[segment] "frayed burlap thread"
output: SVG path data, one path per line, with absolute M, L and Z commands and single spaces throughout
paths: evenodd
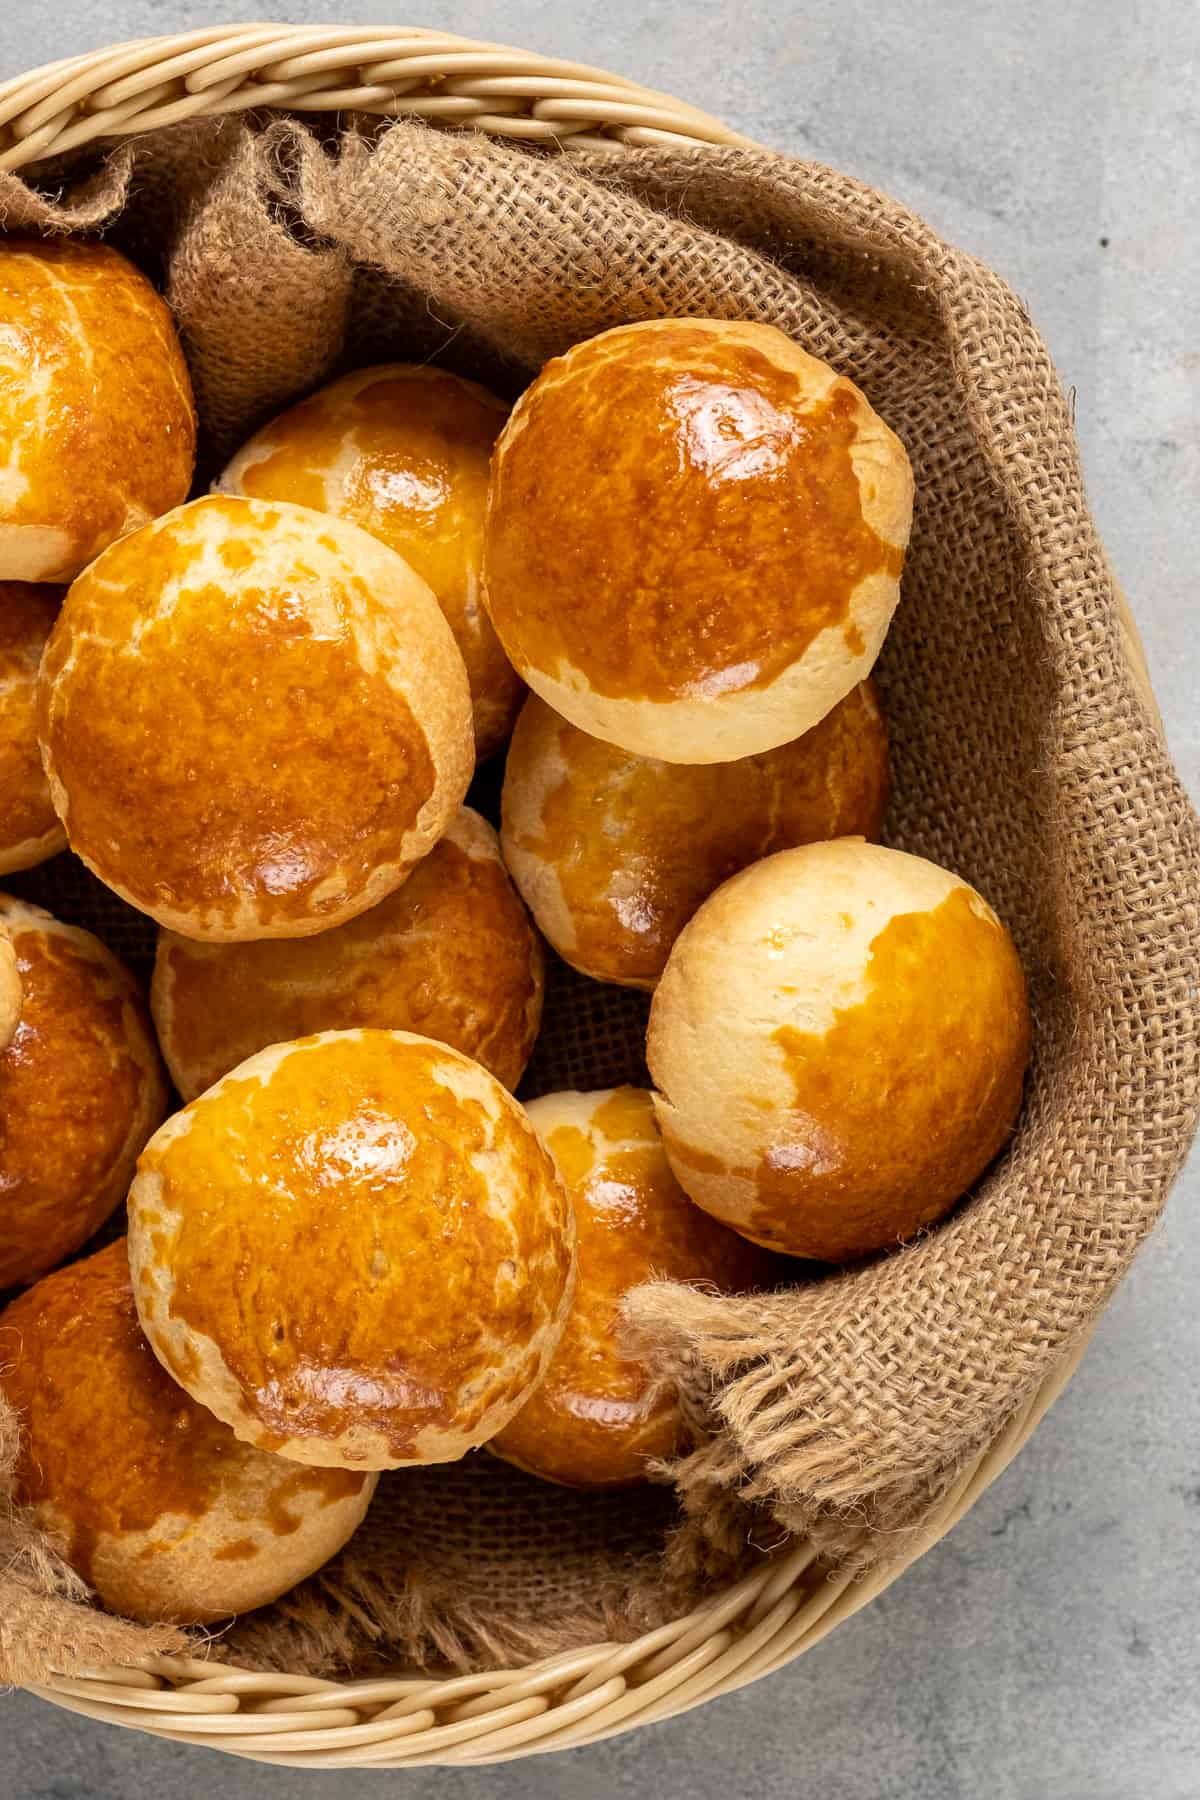
M 341 367 L 392 357 L 430 358 L 514 395 L 548 355 L 628 319 L 687 314 L 769 321 L 858 381 L 910 450 L 918 501 L 901 605 L 879 666 L 894 748 L 893 842 L 952 866 L 980 888 L 1014 930 L 1029 976 L 1037 1030 L 1024 1110 L 1008 1150 L 946 1225 L 900 1253 L 744 1301 L 655 1282 L 627 1301 L 629 1341 L 682 1393 L 695 1447 L 664 1475 L 674 1482 L 613 1503 L 539 1489 L 481 1455 L 452 1470 L 388 1477 L 360 1535 L 321 1576 L 223 1636 L 213 1653 L 260 1666 L 331 1672 L 397 1661 L 476 1667 L 633 1631 L 678 1611 L 792 1533 L 808 1534 L 828 1558 L 862 1566 L 898 1555 L 970 1459 L 996 1437 L 1094 1322 L 1156 1218 L 1191 1137 L 1200 1100 L 1200 831 L 1130 667 L 1111 572 L 1086 507 L 1068 403 L 1024 307 L 999 279 L 885 196 L 825 168 L 750 149 L 669 148 L 556 156 L 410 124 L 316 129 L 280 120 L 192 127 L 139 142 L 44 193 L 0 176 L 0 215 L 11 229 L 107 229 L 163 281 L 180 320 L 205 424 L 207 475 L 265 415 Z M 587 982 L 554 964 L 545 1025 L 524 1092 L 643 1079 L 644 998 Z M 98 930 L 144 970 L 153 941 L 144 924 L 63 859 L 11 885 Z M 61 1607 L 93 1622 L 57 1566 L 44 1585 L 47 1661 L 62 1654 Z M 32 1569 L 42 1553 L 27 1533 L 15 1553 Z
M 385 1475 L 366 1523 L 339 1558 L 273 1608 L 238 1621 L 214 1652 L 238 1665 L 321 1674 L 373 1671 L 394 1664 L 467 1670 L 507 1666 L 590 1642 L 626 1641 L 688 1610 L 702 1593 L 704 1582 L 692 1564 L 664 1573 L 663 1548 L 677 1515 L 669 1488 L 651 1488 L 640 1494 L 576 1495 L 541 1484 L 480 1451 L 454 1466 Z

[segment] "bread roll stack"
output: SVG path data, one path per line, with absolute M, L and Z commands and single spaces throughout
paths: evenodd
M 0 1285 L 37 1282 L 4 1313 L 0 1385 L 22 1420 L 18 1496 L 104 1603 L 135 1618 L 206 1622 L 270 1601 L 336 1553 L 363 1517 L 379 1471 L 452 1461 L 481 1446 L 548 1481 L 596 1489 L 639 1481 L 686 1446 L 685 1406 L 621 1335 L 625 1295 L 653 1277 L 740 1293 L 778 1280 L 776 1252 L 839 1263 L 893 1247 L 939 1220 L 982 1173 L 1013 1129 L 1031 1041 L 1024 976 L 1009 934 L 973 887 L 923 859 L 878 846 L 889 788 L 887 732 L 871 673 L 895 610 L 912 517 L 913 481 L 906 451 L 854 383 L 768 324 L 661 319 L 605 331 L 547 364 L 514 407 L 446 372 L 397 362 L 344 374 L 255 433 L 206 497 L 188 502 L 197 428 L 186 367 L 168 312 L 142 274 L 106 246 L 2 242 L 0 263 L 0 871 L 24 869 L 67 846 L 116 894 L 160 925 L 152 1013 L 184 1106 L 165 1121 L 165 1077 L 132 977 L 93 937 L 0 896 Z M 646 1053 L 654 1087 L 514 1099 L 541 1021 L 545 961 L 521 896 L 558 953 L 590 977 L 654 991 Z M 503 839 L 463 801 L 474 770 L 514 729 L 502 800 Z M 128 1195 L 128 1239 L 51 1275 L 115 1209 Z
M 870 673 L 893 615 L 911 522 L 913 481 L 905 450 L 854 384 L 770 326 L 706 319 L 648 321 L 603 332 L 548 364 L 517 403 L 494 451 L 485 540 L 483 591 L 500 640 L 532 691 L 513 739 L 503 792 L 503 849 L 527 903 L 554 948 L 580 971 L 601 980 L 654 989 L 676 937 L 705 897 L 740 868 L 789 845 L 881 831 L 889 787 L 886 729 Z

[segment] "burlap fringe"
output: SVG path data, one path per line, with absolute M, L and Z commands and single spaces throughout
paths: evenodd
M 411 1568 L 400 1591 L 382 1588 L 376 1570 L 350 1557 L 283 1598 L 264 1615 L 249 1615 L 212 1644 L 213 1659 L 252 1669 L 334 1677 L 402 1666 L 420 1670 L 463 1672 L 509 1667 L 594 1642 L 627 1642 L 686 1612 L 698 1589 L 690 1565 L 677 1581 L 655 1556 L 630 1566 L 627 1585 L 605 1580 L 585 1601 L 536 1620 L 498 1610 L 473 1588 L 467 1591 L 428 1566 Z
M 708 1551 L 701 1564 L 691 1555 L 607 1553 L 597 1544 L 596 1579 L 565 1601 L 552 1583 L 541 1601 L 521 1593 L 520 1557 L 500 1568 L 485 1517 L 498 1506 L 483 1475 L 488 1472 L 519 1491 L 525 1479 L 477 1458 L 475 1495 L 455 1470 L 414 1476 L 432 1488 L 423 1511 L 436 1544 L 438 1487 L 444 1480 L 449 1498 L 442 1558 L 392 1511 L 386 1486 L 362 1531 L 332 1563 L 271 1606 L 214 1631 L 142 1625 L 103 1612 L 86 1584 L 11 1500 L 0 1500 L 0 1683 L 37 1684 L 53 1673 L 70 1677 L 163 1655 L 186 1655 L 251 1669 L 334 1677 L 366 1674 L 397 1666 L 455 1672 L 505 1667 L 591 1642 L 626 1642 L 690 1610 L 713 1575 L 731 1579 L 754 1553 L 741 1538 L 728 1551 Z M 11 1494 L 18 1439 L 16 1416 L 0 1397 L 0 1496 Z M 481 1529 L 461 1515 L 475 1500 Z M 500 1505 L 510 1515 L 518 1512 L 519 1500 L 507 1497 Z
M 952 1460 L 938 1468 L 923 1462 L 918 1473 L 871 1488 L 872 1446 L 868 1435 L 854 1448 L 857 1469 L 836 1434 L 839 1421 L 818 1405 L 808 1410 L 793 1388 L 798 1360 L 793 1340 L 774 1330 L 769 1299 L 735 1311 L 723 1299 L 682 1284 L 657 1280 L 632 1291 L 625 1301 L 622 1339 L 629 1352 L 654 1365 L 661 1384 L 681 1394 L 691 1447 L 680 1456 L 654 1465 L 657 1478 L 672 1483 L 680 1501 L 681 1523 L 665 1544 L 663 1569 L 676 1577 L 701 1572 L 706 1580 L 725 1579 L 749 1551 L 769 1554 L 802 1537 L 813 1546 L 827 1569 L 859 1575 L 901 1559 L 987 1435 L 959 1445 Z M 795 1298 L 787 1293 L 779 1312 L 785 1321 Z
M 52 1671 L 71 1677 L 108 1666 L 129 1663 L 147 1655 L 183 1653 L 190 1647 L 187 1634 L 171 1626 L 141 1627 L 92 1608 L 87 1586 L 66 1564 L 9 1498 L 18 1449 L 18 1426 L 12 1410 L 0 1400 L 0 1682 L 20 1685 L 44 1681 Z

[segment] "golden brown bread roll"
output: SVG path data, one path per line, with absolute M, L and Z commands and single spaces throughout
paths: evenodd
M 124 1199 L 139 1152 L 165 1113 L 167 1091 L 150 1024 L 138 988 L 126 968 L 90 933 L 57 921 L 41 909 L 0 894 L 0 920 L 11 936 L 23 993 L 16 1034 L 0 1056 L 0 1287 L 31 1281 L 80 1247 Z
M 235 456 L 216 485 L 221 491 L 267 500 L 285 500 L 341 516 L 366 529 L 404 557 L 433 590 L 454 634 L 470 680 L 477 754 L 482 760 L 500 749 L 510 733 L 523 689 L 498 641 L 479 594 L 483 525 L 491 451 L 509 408 L 480 385 L 429 365 L 387 364 L 354 371 L 334 381 L 264 426 Z
M 905 450 L 856 387 L 771 326 L 685 318 L 647 322 L 602 333 L 549 363 L 516 405 L 494 454 L 485 537 L 484 598 L 509 659 L 543 700 L 581 729 L 637 754 L 680 763 L 727 762 L 790 742 L 809 729 L 870 672 L 894 610 L 911 517 L 913 482 Z
M 64 849 L 67 839 L 52 804 L 38 746 L 36 718 L 36 689 L 41 656 L 61 602 L 61 589 L 0 580 L 0 875 L 29 868 Z
M 455 1460 L 505 1425 L 543 1373 L 562 1330 L 574 1281 L 574 1223 L 567 1195 L 521 1107 L 484 1069 L 447 1047 L 404 1032 L 329 1032 L 260 1052 L 166 1123 L 143 1153 L 129 1199 L 130 1255 L 140 1318 L 155 1353 L 186 1389 L 247 1441 L 303 1463 L 363 1469 Z
M 123 255 L 93 241 L 0 240 L 0 580 L 69 581 L 111 542 L 185 500 L 193 475 L 196 421 L 188 372 L 169 310 L 143 275 Z
M 653 989 L 679 931 L 710 892 L 739 869 L 781 847 L 850 834 L 878 837 L 888 799 L 887 733 L 872 682 L 862 683 L 798 741 L 759 755 L 724 764 L 680 765 L 634 755 L 577 730 L 533 695 L 525 704 L 509 749 L 503 793 L 503 846 L 509 867 L 541 930 L 564 959 L 593 979 Z
M 707 1211 L 757 1242 L 796 1255 L 838 1263 L 900 1242 L 942 1217 L 1000 1150 L 1016 1118 L 1030 1045 L 1030 1022 L 1023 970 L 1009 934 L 980 896 L 958 877 L 923 859 L 852 839 L 782 851 L 733 877 L 706 902 L 676 941 L 652 1004 L 647 1053 L 666 1150 L 682 1187 Z
M 8 1047 L 16 1030 L 20 1015 L 22 1000 L 22 987 L 16 953 L 7 926 L 0 922 L 0 1051 Z
M 160 933 L 150 1003 L 165 1061 L 183 1098 L 190 1101 L 257 1050 L 324 1030 L 369 1027 L 406 1030 L 449 1044 L 479 1062 L 511 1091 L 521 1077 L 537 1036 L 544 990 L 544 957 L 540 940 L 504 866 L 496 833 L 475 811 L 463 807 L 441 840 L 395 893 L 357 920 L 313 938 L 226 945 L 199 944 L 170 933 Z
M 19 1415 L 20 1438 L 15 1495 L 111 1611 L 144 1621 L 206 1623 L 265 1604 L 313 1573 L 347 1541 L 365 1514 L 377 1477 L 340 1470 L 303 1469 L 239 1443 L 230 1430 L 185 1394 L 155 1360 L 138 1325 L 124 1239 L 92 1256 L 46 1277 L 0 1313 L 0 1390 Z
M 624 1087 L 591 1093 L 561 1092 L 531 1101 L 526 1112 L 555 1161 L 573 1202 L 578 1234 L 578 1279 L 565 1331 L 541 1384 L 515 1417 L 488 1445 L 496 1454 L 535 1475 L 567 1486 L 593 1488 L 625 1485 L 645 1478 L 648 1459 L 670 1456 L 683 1446 L 683 1426 L 676 1395 L 657 1387 L 649 1370 L 619 1352 L 617 1336 L 622 1298 L 632 1288 L 653 1277 L 702 1282 L 722 1292 L 743 1292 L 772 1285 L 774 1259 L 713 1221 L 690 1202 L 671 1173 L 656 1125 L 650 1093 L 643 1089 Z
M 113 546 L 72 585 L 47 647 L 39 685 L 39 729 L 51 793 L 73 849 L 114 891 L 167 927 L 189 937 L 219 941 L 307 935 L 346 921 L 381 901 L 436 842 L 463 799 L 473 766 L 469 693 L 462 661 L 432 593 L 400 557 L 351 524 L 301 508 L 219 496 L 196 501 Z

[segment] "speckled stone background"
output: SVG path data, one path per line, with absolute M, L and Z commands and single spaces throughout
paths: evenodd
M 214 1790 L 235 1799 L 406 1794 L 444 1800 L 663 1796 L 673 1800 L 1200 1800 L 1200 1385 L 1196 1382 L 1200 1261 L 1200 1158 L 1194 1157 L 1169 1216 L 1106 1317 L 1083 1369 L 1033 1443 L 959 1528 L 897 1586 L 800 1663 L 749 1690 L 670 1723 L 583 1751 L 480 1771 L 302 1775 L 231 1761 L 90 1723 L 22 1695 L 0 1697 L 0 1800 L 185 1800 Z M 1004 274 L 1028 302 L 1073 390 L 1094 509 L 1139 618 L 1172 745 L 1193 794 L 1200 798 L 1200 609 L 1196 581 L 1200 480 L 1200 10 L 1192 0 L 716 0 L 478 0 L 408 9 L 380 0 L 305 0 L 279 9 L 295 20 L 428 24 L 609 66 L 695 101 L 760 140 L 837 165 L 891 191 Z M 0 77 L 105 42 L 255 15 L 249 0 L 8 0 L 0 9 Z

